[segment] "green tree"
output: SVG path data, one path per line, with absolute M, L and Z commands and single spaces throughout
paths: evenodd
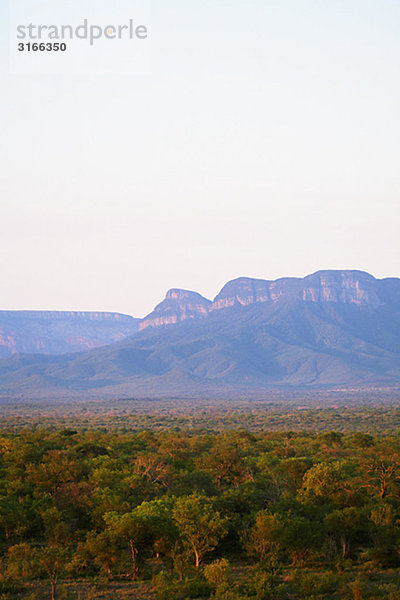
M 246 477 L 246 469 L 245 469 L 242 455 L 237 446 L 230 443 L 224 440 L 215 444 L 207 455 L 198 461 L 200 466 L 213 475 L 216 479 L 219 490 L 223 484 L 238 486 Z
M 131 511 L 124 514 L 119 514 L 114 512 L 104 515 L 104 520 L 110 535 L 124 542 L 129 546 L 131 565 L 132 570 L 131 575 L 133 579 L 137 578 L 146 555 L 153 547 L 156 541 L 160 542 L 163 535 L 173 535 L 171 521 L 168 517 L 166 509 L 162 502 L 156 501 L 143 503 Z
M 184 543 L 188 544 L 191 548 L 195 557 L 195 564 L 197 569 L 206 554 L 215 548 L 221 538 L 227 533 L 226 520 L 214 509 L 212 501 L 202 494 L 196 492 L 191 495 L 182 497 L 177 499 L 173 511 L 173 517 L 180 532 Z
M 76 558 L 77 563 L 85 565 L 92 562 L 99 568 L 101 573 L 112 579 L 115 568 L 119 561 L 119 550 L 115 538 L 107 529 L 98 533 L 94 531 L 88 532 L 86 540 L 84 544 L 79 545 L 77 551 L 78 555 Z
M 252 527 L 247 545 L 247 549 L 250 555 L 256 557 L 259 561 L 264 562 L 270 556 L 276 555 L 280 548 L 280 539 L 282 535 L 284 524 L 282 517 L 266 510 L 257 513 L 253 527 Z
M 340 546 L 343 558 L 348 556 L 352 545 L 356 543 L 360 543 L 367 540 L 368 524 L 365 514 L 365 512 L 356 507 L 347 507 L 340 510 L 336 510 L 327 515 L 325 519 L 325 523 L 327 532 Z
M 304 476 L 302 489 L 300 491 L 300 498 L 308 502 L 317 502 L 324 503 L 331 502 L 340 504 L 348 497 L 349 493 L 350 474 L 348 466 L 339 461 L 319 463 L 308 470 Z
M 50 582 L 51 590 L 51 599 L 56 600 L 57 584 L 60 572 L 65 566 L 67 559 L 67 551 L 63 548 L 56 546 L 47 546 L 35 550 L 35 557 L 40 568 L 47 576 Z

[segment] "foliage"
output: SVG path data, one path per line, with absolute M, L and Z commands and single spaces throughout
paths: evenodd
M 63 420 L 59 427 L 4 427 L 0 434 L 0 593 L 7 597 L 79 597 L 77 586 L 100 586 L 93 597 L 104 598 L 118 585 L 125 585 L 133 599 L 142 587 L 146 598 L 213 598 L 221 600 L 309 598 L 326 600 L 400 597 L 400 436 L 356 431 L 281 431 L 226 429 L 225 424 L 236 417 L 225 415 L 223 428 L 179 431 L 179 427 L 139 429 L 98 427 Z M 91 597 L 87 589 L 80 597 Z M 306 423 L 313 415 L 305 412 Z M 210 415 L 211 425 L 217 417 Z

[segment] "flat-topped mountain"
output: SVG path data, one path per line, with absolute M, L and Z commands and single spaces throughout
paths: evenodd
M 370 274 L 360 271 L 327 271 L 318 272 L 303 278 L 283 278 L 274 281 L 241 277 L 226 283 L 212 302 L 195 292 L 173 289 L 168 292 L 164 301 L 157 305 L 153 312 L 143 319 L 139 326 L 139 331 L 148 327 L 159 327 L 177 323 L 186 319 L 194 319 L 205 316 L 211 312 L 235 306 L 246 306 L 259 303 L 289 302 L 297 300 L 317 303 L 332 302 L 374 307 L 388 303 L 400 303 L 400 289 L 399 278 L 377 280 Z
M 299 300 L 313 302 L 333 302 L 370 306 L 377 306 L 388 301 L 400 301 L 400 287 L 398 279 L 390 279 L 378 280 L 367 273 L 360 271 L 320 271 L 304 278 L 284 278 L 273 281 L 245 278 L 241 278 L 228 282 L 213 301 L 213 310 L 232 306 L 237 304 L 244 305 L 260 302 L 275 302 L 279 300 Z
M 303 278 L 287 278 L 274 281 L 240 278 L 226 284 L 212 302 L 193 292 L 173 289 L 141 324 L 141 331 L 117 343 L 72 356 L 15 356 L 0 362 L 0 395 L 10 397 L 22 394 L 26 397 L 78 394 L 114 397 L 190 395 L 260 396 L 272 388 L 332 388 L 337 389 L 390 387 L 400 390 L 400 279 L 394 278 L 379 280 L 366 273 L 358 271 L 322 271 Z
M 112 343 L 120 340 L 131 335 L 137 331 L 139 319 L 116 313 L 94 312 L 42 311 L 0 311 L 0 357 L 23 353 L 60 354 L 75 352 L 80 352 Z

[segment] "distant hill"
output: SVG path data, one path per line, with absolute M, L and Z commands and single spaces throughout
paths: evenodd
M 115 344 L 73 356 L 15 356 L 0 362 L 0 391 L 2 395 L 46 396 L 71 394 L 97 396 L 139 396 L 158 397 L 182 394 L 202 395 L 219 394 L 238 396 L 254 393 L 261 394 L 271 388 L 307 388 L 398 387 L 400 380 L 400 279 L 394 278 L 379 280 L 362 271 L 322 271 L 303 278 L 287 278 L 271 281 L 242 278 L 227 283 L 212 303 L 194 292 L 171 290 L 164 301 L 141 323 L 141 331 Z
M 35 311 L 0 311 L 0 358 L 19 353 L 62 354 L 87 350 L 113 343 L 133 334 L 137 331 L 139 320 L 129 316 L 115 313 L 91 312 Z

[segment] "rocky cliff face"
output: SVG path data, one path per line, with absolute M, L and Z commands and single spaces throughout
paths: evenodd
M 116 313 L 87 312 L 43 311 L 0 311 L 0 357 L 18 353 L 62 354 L 87 350 L 112 343 L 121 340 L 137 331 L 139 320 L 129 316 Z
M 394 304 L 400 302 L 400 279 L 390 279 L 378 280 L 367 273 L 360 271 L 331 271 L 327 270 L 315 273 L 304 278 L 284 278 L 273 281 L 242 277 L 228 282 L 221 290 L 212 303 L 197 293 L 174 289 L 169 291 L 164 301 L 158 305 L 152 313 L 142 320 L 139 326 L 139 331 L 149 326 L 156 327 L 174 324 L 189 318 L 195 319 L 216 311 L 237 306 L 246 306 L 257 303 L 274 303 L 281 300 L 320 303 L 333 302 L 375 308 L 383 304 Z
M 379 295 L 379 281 L 367 273 L 352 271 L 340 272 L 322 271 L 304 279 L 304 284 L 300 295 L 302 300 L 314 302 L 339 302 L 349 304 L 355 304 L 359 306 L 369 306 L 374 308 L 382 304 Z
M 238 304 L 244 306 L 258 302 L 266 302 L 271 300 L 271 294 L 270 290 L 271 282 L 263 280 L 242 277 L 227 283 L 216 297 L 212 305 L 212 310 L 217 310 L 234 306 Z
M 209 313 L 212 303 L 207 299 L 195 292 L 179 289 L 172 289 L 167 292 L 165 299 L 160 304 L 155 307 L 154 311 L 142 320 L 139 325 L 139 331 L 149 327 L 158 327 L 177 323 L 187 319 L 199 318 L 205 316 Z
M 299 300 L 306 302 L 335 302 L 365 306 L 376 307 L 385 302 L 386 291 L 388 280 L 378 280 L 367 273 L 359 271 L 320 271 L 303 279 L 295 278 L 287 278 L 271 281 L 241 278 L 228 282 L 214 300 L 211 310 L 216 310 L 237 305 L 245 306 L 249 304 L 261 302 L 274 302 L 280 299 Z M 391 279 L 391 291 L 395 296 L 396 288 L 400 294 L 400 280 Z

